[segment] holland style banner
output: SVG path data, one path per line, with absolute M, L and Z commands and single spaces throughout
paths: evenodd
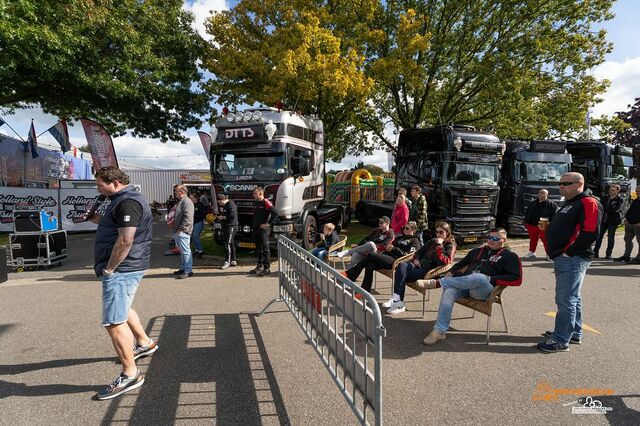
M 210 149 L 212 142 L 212 138 L 210 134 L 202 131 L 197 132 L 200 138 L 200 140 L 206 155 L 209 160 L 210 161 L 211 161 L 210 156 Z
M 112 140 L 109 134 L 102 125 L 94 121 L 82 118 L 81 121 L 92 156 L 94 168 L 96 172 L 105 167 L 118 167 L 118 164 Z

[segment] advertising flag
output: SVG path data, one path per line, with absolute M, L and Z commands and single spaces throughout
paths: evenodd
M 60 144 L 62 152 L 70 151 L 71 147 L 70 145 L 69 138 L 68 130 L 66 120 L 60 120 L 57 124 L 53 126 L 48 130 L 51 134 L 57 141 Z
M 94 121 L 82 118 L 81 121 L 92 156 L 94 168 L 96 172 L 102 168 L 110 166 L 114 167 L 118 167 L 117 157 L 116 156 L 111 137 L 102 125 Z
M 37 143 L 36 134 L 33 122 L 33 120 L 32 120 L 28 137 L 27 143 L 31 151 L 32 160 L 39 157 L 39 155 L 37 151 Z
M 202 131 L 198 131 L 198 134 L 200 138 L 200 140 L 206 155 L 210 162 L 210 148 L 212 143 L 212 139 L 211 135 L 207 133 Z

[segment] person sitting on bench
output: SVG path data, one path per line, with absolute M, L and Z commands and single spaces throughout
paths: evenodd
M 448 264 L 452 263 L 455 253 L 455 240 L 452 235 L 450 225 L 445 222 L 440 222 L 436 227 L 436 237 L 430 240 L 418 250 L 411 261 L 402 263 L 396 268 L 394 279 L 394 292 L 392 298 L 381 305 L 385 308 L 388 308 L 387 313 L 392 315 L 405 312 L 404 296 L 406 283 L 411 282 L 424 277 L 432 269 Z
M 416 235 L 417 226 L 416 222 L 408 222 L 402 229 L 403 234 L 399 236 L 391 243 L 387 245 L 384 252 L 378 253 L 370 253 L 363 259 L 355 265 L 343 272 L 343 275 L 353 281 L 356 281 L 363 269 L 365 269 L 365 275 L 361 287 L 370 293 L 373 280 L 373 275 L 375 270 L 384 269 L 391 269 L 395 260 L 421 248 L 420 240 Z
M 366 237 L 357 244 L 353 244 L 351 249 L 339 252 L 337 256 L 341 258 L 347 255 L 351 255 L 351 260 L 349 266 L 349 268 L 353 267 L 370 253 L 380 252 L 384 252 L 387 245 L 391 243 L 395 237 L 394 231 L 390 229 L 390 224 L 391 220 L 386 216 L 383 216 L 378 220 L 379 226 L 375 229 Z
M 431 333 L 422 340 L 424 345 L 433 345 L 446 338 L 445 334 L 448 329 L 455 301 L 459 298 L 468 296 L 480 300 L 486 300 L 492 292 L 495 285 L 510 286 L 519 286 L 522 281 L 522 268 L 520 259 L 518 255 L 505 246 L 507 239 L 507 231 L 503 228 L 494 228 L 489 232 L 486 245 L 472 250 L 446 274 L 444 278 L 436 279 L 418 280 L 417 282 L 420 287 L 427 289 L 443 288 L 439 306 L 437 320 Z

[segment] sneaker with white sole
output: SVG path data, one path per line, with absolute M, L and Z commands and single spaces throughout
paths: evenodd
M 532 259 L 537 257 L 536 254 L 530 251 L 525 255 L 521 257 L 524 259 Z
M 96 395 L 96 399 L 101 400 L 108 400 L 140 387 L 144 382 L 144 377 L 138 369 L 136 376 L 132 377 L 128 377 L 121 373 L 112 383 L 101 390 Z
M 230 262 L 230 266 L 232 267 L 237 266 L 237 261 L 233 260 Z
M 393 315 L 394 315 L 405 312 L 406 309 L 405 304 L 403 301 L 394 301 L 387 311 L 388 314 Z
M 385 308 L 389 308 L 396 302 L 400 300 L 397 300 L 393 299 L 395 298 L 390 298 L 390 299 L 382 304 L 382 307 Z
M 133 349 L 134 355 L 134 361 L 142 357 L 145 357 L 152 354 L 157 351 L 158 347 L 157 343 L 150 338 L 147 345 L 140 345 L 136 344 Z
M 435 344 L 439 342 L 440 341 L 445 340 L 446 336 L 446 334 L 440 332 L 435 329 L 433 329 L 431 333 L 424 338 L 422 342 L 425 345 L 430 346 Z
M 346 256 L 350 253 L 350 250 L 342 250 L 344 251 L 340 251 L 336 256 L 341 259 L 342 258 Z
M 220 267 L 220 269 L 224 270 L 225 269 L 229 268 L 231 266 L 230 262 L 225 261 Z

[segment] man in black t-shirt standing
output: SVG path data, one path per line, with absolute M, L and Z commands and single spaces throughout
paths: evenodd
M 217 194 L 217 200 L 221 210 L 221 214 L 216 217 L 221 220 L 223 238 L 225 250 L 225 261 L 220 269 L 225 269 L 237 265 L 234 238 L 239 225 L 237 213 L 237 206 L 231 199 L 230 201 L 226 194 Z
M 142 195 L 129 185 L 129 178 L 125 173 L 114 167 L 104 167 L 95 175 L 99 193 L 110 200 L 103 216 L 88 217 L 87 219 L 99 224 L 96 232 L 94 272 L 102 281 L 102 324 L 108 332 L 121 363 L 122 371 L 118 377 L 95 396 L 100 400 L 111 399 L 141 386 L 144 382 L 144 377 L 136 366 L 135 359 L 155 353 L 159 346 L 147 335 L 136 312 L 131 307 L 134 296 L 145 271 L 150 265 L 150 252 L 152 236 L 152 216 L 148 203 Z
M 252 226 L 254 239 L 256 245 L 257 265 L 255 269 L 250 271 L 251 274 L 256 274 L 259 276 L 265 276 L 270 274 L 270 259 L 269 236 L 269 223 L 271 218 L 273 205 L 270 201 L 264 198 L 264 188 L 259 186 L 254 189 L 253 194 L 254 199 L 256 200 Z

